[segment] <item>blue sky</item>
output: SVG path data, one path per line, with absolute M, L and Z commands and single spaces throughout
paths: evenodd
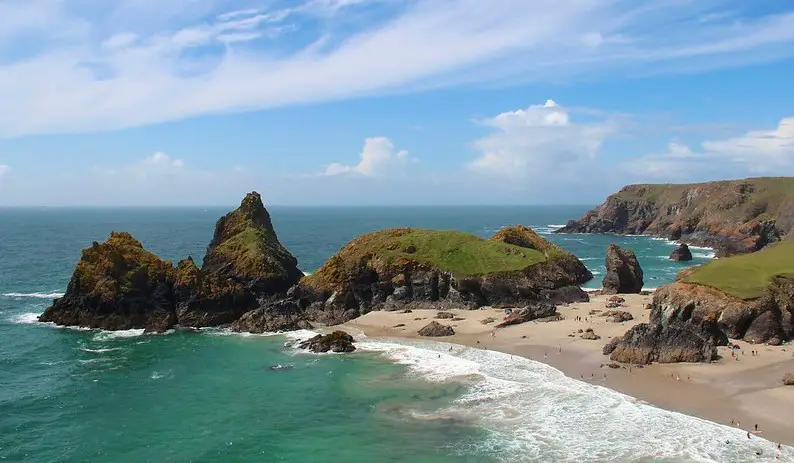
M 651 2 L 618 0 L 55 0 L 0 0 L 0 205 L 229 205 L 251 190 L 259 190 L 269 204 L 595 204 L 624 184 L 642 182 L 686 182 L 794 173 L 794 5 L 788 0 L 658 0 Z

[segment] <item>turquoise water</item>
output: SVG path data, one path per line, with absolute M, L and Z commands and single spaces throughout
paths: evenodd
M 201 259 L 221 209 L 0 209 L 0 459 L 10 461 L 147 461 L 430 462 L 575 461 L 597 457 L 604 461 L 741 461 L 747 450 L 723 445 L 723 440 L 742 438 L 741 431 L 646 406 L 614 392 L 567 378 L 545 365 L 496 353 L 432 343 L 387 343 L 363 339 L 355 355 L 312 355 L 296 351 L 289 343 L 299 336 L 242 336 L 219 329 L 148 336 L 134 330 L 116 333 L 58 328 L 34 322 L 53 297 L 63 292 L 82 248 L 116 230 L 127 230 L 162 257 L 175 260 L 189 254 Z M 348 240 L 367 231 L 393 226 L 458 229 L 488 236 L 507 224 L 524 223 L 545 234 L 588 208 L 507 207 L 503 208 L 271 208 L 279 238 L 296 255 L 303 271 L 312 271 Z M 549 234 L 549 238 L 578 255 L 595 272 L 602 272 L 604 247 L 611 241 L 634 248 L 646 273 L 646 287 L 666 284 L 683 265 L 665 259 L 673 247 L 668 243 L 643 237 L 567 236 Z M 272 364 L 291 365 L 292 370 L 270 371 Z M 756 442 L 771 455 L 772 443 Z

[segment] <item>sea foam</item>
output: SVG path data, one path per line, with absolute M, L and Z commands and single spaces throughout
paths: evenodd
M 607 388 L 566 377 L 562 372 L 544 364 L 513 355 L 449 344 L 413 341 L 399 342 L 364 341 L 358 343 L 359 349 L 381 352 L 390 359 L 408 367 L 408 372 L 430 381 L 464 381 L 470 390 L 447 409 L 439 412 L 453 416 L 465 416 L 489 431 L 491 436 L 485 444 L 487 452 L 506 461 L 644 461 L 660 459 L 714 462 L 756 460 L 759 450 L 767 460 L 779 456 L 777 461 L 794 461 L 794 448 L 786 447 L 778 454 L 774 443 L 755 437 L 748 441 L 745 431 L 674 412 L 663 410 Z
M 18 299 L 25 298 L 48 299 L 54 299 L 59 298 L 64 296 L 64 293 L 58 292 L 49 292 L 45 293 L 43 292 L 21 293 L 15 292 L 14 292 L 0 294 L 5 297 Z

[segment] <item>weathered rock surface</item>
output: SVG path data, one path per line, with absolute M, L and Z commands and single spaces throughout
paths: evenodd
M 234 322 L 244 313 L 258 306 L 255 294 L 245 289 L 242 284 L 210 274 L 203 273 L 195 264 L 191 257 L 179 262 L 176 271 L 176 277 L 174 285 L 174 292 L 176 300 L 176 318 L 179 325 L 189 327 L 200 327 L 215 326 Z
M 601 313 L 600 316 L 607 317 L 607 322 L 618 323 L 624 323 L 622 322 L 633 320 L 633 317 L 631 313 L 626 311 L 612 310 Z
M 447 312 L 438 312 L 435 317 L 435 318 L 440 319 L 452 319 L 454 318 L 454 314 Z
M 786 373 L 783 377 L 782 381 L 784 385 L 789 386 L 794 386 L 794 373 Z
M 608 246 L 606 254 L 606 269 L 607 273 L 602 282 L 604 294 L 612 294 L 639 293 L 643 285 L 643 272 L 637 259 L 633 251 L 612 244 Z
M 229 280 L 242 285 L 245 289 L 257 294 L 274 294 L 285 291 L 297 283 L 303 275 L 297 266 L 297 260 L 279 241 L 273 228 L 270 216 L 263 204 L 260 196 L 256 191 L 246 195 L 239 208 L 218 220 L 213 237 L 203 261 L 202 271 L 210 275 Z
M 441 324 L 435 321 L 433 321 L 418 331 L 419 336 L 432 337 L 441 337 L 454 335 L 455 333 L 453 328 L 449 326 Z
M 284 299 L 263 304 L 262 306 L 244 314 L 232 324 L 232 330 L 238 332 L 262 333 L 269 332 L 294 331 L 301 329 L 312 329 L 313 327 L 306 319 L 306 314 L 298 301 L 291 299 Z
M 708 362 L 717 358 L 716 346 L 728 344 L 728 338 L 720 328 L 717 314 L 710 311 L 698 311 L 696 305 L 671 289 L 670 285 L 659 288 L 655 293 L 649 323 L 642 323 L 634 326 L 622 337 L 613 339 L 604 349 L 604 354 L 611 354 L 611 359 L 624 363 L 647 364 L 654 362 L 664 363 L 685 362 Z
M 259 195 L 255 192 L 247 195 L 239 208 L 219 220 L 202 269 L 198 268 L 190 257 L 181 261 L 176 268 L 148 251 L 128 233 L 113 233 L 104 244 L 95 243 L 84 251 L 76 267 L 66 293 L 41 315 L 40 320 L 60 324 L 116 330 L 143 328 L 150 331 L 164 331 L 177 324 L 192 327 L 214 326 L 233 322 L 245 313 L 259 307 L 259 300 L 269 300 L 298 281 L 302 274 L 297 268 L 295 258 L 279 243 Z M 282 326 L 281 314 L 268 306 L 260 313 L 260 318 L 273 313 L 277 317 L 269 325 Z M 257 326 L 269 326 L 260 319 Z
M 606 233 L 654 235 L 697 245 L 715 248 L 719 256 L 756 251 L 770 243 L 791 235 L 794 228 L 794 177 L 777 177 L 678 185 L 629 185 L 607 198 L 605 202 L 579 219 L 570 221 L 558 233 Z
M 53 322 L 60 325 L 80 326 L 110 330 L 123 330 L 143 327 L 148 331 L 161 332 L 167 330 L 176 323 L 173 289 L 174 269 L 172 264 L 145 250 L 141 244 L 127 233 L 113 232 L 103 244 L 94 242 L 92 246 L 83 250 L 81 258 L 74 271 L 64 296 L 56 300 L 38 319 L 43 322 Z
M 507 326 L 514 325 L 549 317 L 557 314 L 556 306 L 551 303 L 543 301 L 530 306 L 525 307 L 519 310 L 515 310 L 500 323 L 496 325 L 496 328 L 502 328 Z
M 324 353 L 330 351 L 336 353 L 347 353 L 355 351 L 356 348 L 353 344 L 355 339 L 350 335 L 343 331 L 338 330 L 326 335 L 318 335 L 300 343 L 298 347 L 317 353 Z
M 586 329 L 584 333 L 580 335 L 580 338 L 586 340 L 599 340 L 601 337 L 594 332 L 593 329 L 589 328 L 587 329 Z
M 688 245 L 683 243 L 676 249 L 670 254 L 669 259 L 679 261 L 692 261 L 693 257 Z
M 448 233 L 450 239 L 461 240 L 461 246 L 448 249 L 449 252 L 457 252 L 465 246 L 479 246 L 497 253 L 497 260 L 499 255 L 516 256 L 520 259 L 536 256 L 535 260 L 523 267 L 512 270 L 497 266 L 491 271 L 483 273 L 462 272 L 433 263 L 440 253 L 430 247 L 446 244 L 446 237 L 438 238 L 445 232 L 411 229 L 389 229 L 361 236 L 349 243 L 318 270 L 300 282 L 300 291 L 310 303 L 320 303 L 316 314 L 336 313 L 335 321 L 340 323 L 373 310 L 402 310 L 406 308 L 452 309 L 456 308 L 471 309 L 486 305 L 501 307 L 526 306 L 549 297 L 558 300 L 582 300 L 579 290 L 568 289 L 554 293 L 542 293 L 585 282 L 593 276 L 576 257 L 547 241 L 526 227 L 511 227 L 501 231 L 489 241 L 455 232 Z M 461 254 L 461 260 L 470 259 L 479 265 L 484 261 L 473 255 Z
M 540 297 L 556 305 L 570 304 L 590 301 L 589 294 L 577 286 L 566 286 L 558 289 L 545 289 L 540 291 Z

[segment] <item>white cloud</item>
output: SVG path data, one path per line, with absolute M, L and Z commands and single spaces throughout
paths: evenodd
M 8 165 L 4 165 L 0 164 L 0 182 L 2 182 L 3 181 L 5 177 L 7 177 L 11 170 L 11 169 Z
M 627 162 L 623 166 L 626 170 L 652 178 L 684 180 L 704 175 L 709 178 L 732 177 L 762 174 L 787 175 L 794 174 L 794 116 L 782 119 L 776 128 L 771 130 L 753 130 L 737 137 L 702 142 L 699 148 L 694 150 L 687 146 L 676 143 L 670 143 L 668 151 L 662 154 L 646 156 Z
M 614 121 L 604 120 L 576 123 L 571 120 L 571 111 L 558 105 L 552 100 L 548 100 L 542 105 L 533 105 L 525 109 L 503 113 L 481 122 L 485 125 L 493 128 L 495 132 L 474 142 L 474 146 L 481 153 L 479 157 L 468 165 L 470 170 L 509 177 L 522 178 L 550 179 L 566 169 L 575 169 L 580 162 L 594 159 L 605 139 L 617 131 L 617 125 Z
M 139 162 L 127 166 L 108 168 L 107 167 L 95 166 L 92 170 L 94 173 L 102 177 L 113 177 L 115 182 L 118 178 L 127 179 L 133 179 L 136 181 L 161 178 L 166 176 L 171 177 L 185 172 L 185 165 L 182 159 L 174 159 L 162 152 L 157 152 L 143 159 Z
M 291 104 L 322 101 L 396 91 L 508 80 L 515 83 L 611 73 L 675 71 L 693 66 L 703 68 L 785 58 L 794 54 L 794 14 L 789 12 L 745 18 L 719 17 L 721 3 L 672 0 L 638 2 L 631 0 L 499 0 L 497 8 L 482 0 L 417 1 L 377 0 L 308 0 L 289 9 L 269 10 L 252 0 L 134 0 L 68 2 L 53 0 L 3 0 L 0 4 L 0 136 L 109 130 L 174 120 L 206 114 L 259 109 Z M 691 19 L 712 14 L 708 23 Z M 387 9 L 368 8 L 381 2 Z
M 327 166 L 323 174 L 326 176 L 332 176 L 350 173 L 368 177 L 376 177 L 386 175 L 390 173 L 399 166 L 404 164 L 409 160 L 408 152 L 404 150 L 396 151 L 394 145 L 388 138 L 382 137 L 372 137 L 365 140 L 363 148 L 360 154 L 360 160 L 358 164 L 351 166 L 338 163 L 333 163 Z

